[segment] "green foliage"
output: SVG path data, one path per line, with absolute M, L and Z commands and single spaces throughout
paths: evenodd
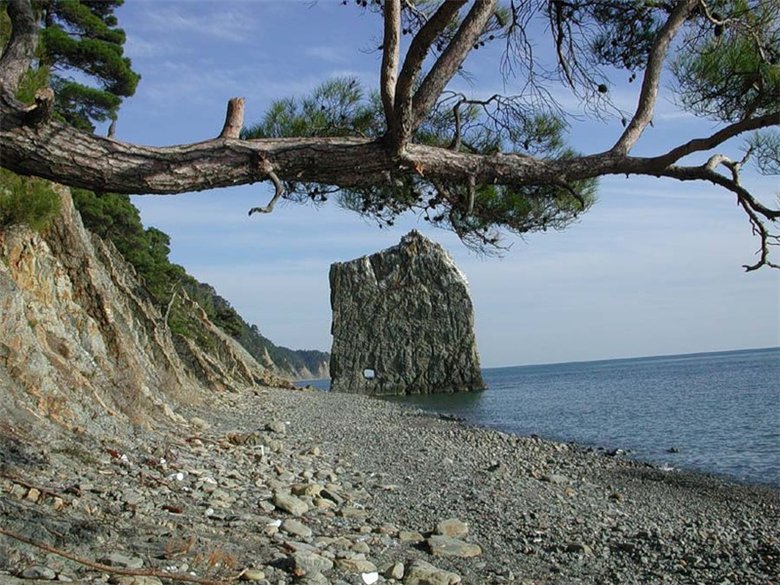
M 64 121 L 77 128 L 90 132 L 94 130 L 93 121 L 101 122 L 105 121 L 117 111 L 121 103 L 121 98 L 111 93 L 90 87 L 74 82 L 58 78 L 53 80 L 51 84 L 57 96 L 57 112 Z
M 36 68 L 32 68 L 25 72 L 23 76 L 16 94 L 17 99 L 26 104 L 31 104 L 34 100 L 36 91 L 50 85 L 50 72 L 48 67 L 43 66 Z
M 43 231 L 58 215 L 61 208 L 60 196 L 53 190 L 48 182 L 40 179 L 20 176 L 5 169 L 0 169 L 0 229 L 17 224 L 24 224 L 36 231 Z
M 168 318 L 168 326 L 173 334 L 189 338 L 202 349 L 207 352 L 214 351 L 213 341 L 203 328 L 200 321 L 190 307 L 175 301 Z
M 388 182 L 368 187 L 346 189 L 322 184 L 287 182 L 285 196 L 292 201 L 323 203 L 333 194 L 341 206 L 373 219 L 381 225 L 392 225 L 401 213 L 416 212 L 433 225 L 453 230 L 467 244 L 479 249 L 499 244 L 498 230 L 520 233 L 564 227 L 593 204 L 596 181 L 582 181 L 567 185 L 527 186 L 475 185 L 473 203 L 469 188 L 464 181 L 429 181 L 423 176 L 392 175 L 388 173 Z M 554 158 L 570 157 L 565 140 L 566 122 L 559 116 L 538 107 L 523 107 L 513 100 L 496 96 L 486 101 L 467 100 L 463 95 L 449 92 L 416 130 L 413 141 L 431 146 L 457 148 L 466 152 L 489 155 L 504 151 Z M 362 91 L 357 80 L 352 78 L 337 78 L 318 87 L 308 97 L 280 99 L 273 103 L 260 123 L 242 131 L 243 139 L 312 136 L 357 136 L 379 138 L 385 133 L 385 119 L 378 95 Z M 455 108 L 460 122 L 460 135 L 455 136 Z
M 780 131 L 773 129 L 755 133 L 748 142 L 748 146 L 760 172 L 765 175 L 780 175 Z
M 189 297 L 201 306 L 211 321 L 231 336 L 238 338 L 243 328 L 247 327 L 244 321 L 227 300 L 218 295 L 215 289 L 209 284 L 200 282 L 189 276 L 182 283 L 182 287 Z
M 380 102 L 375 97 L 367 98 L 356 78 L 342 77 L 325 82 L 313 91 L 311 95 L 300 99 L 290 98 L 274 101 L 261 122 L 244 130 L 241 135 L 244 139 L 295 136 L 360 136 L 379 137 L 384 130 L 384 122 Z
M 181 266 L 171 263 L 168 257 L 170 252 L 170 239 L 168 235 L 155 228 L 144 229 L 138 210 L 132 203 L 128 195 L 112 194 L 99 194 L 81 189 L 72 189 L 74 204 L 79 211 L 86 228 L 105 239 L 112 241 L 119 251 L 135 268 L 138 273 L 143 277 L 146 287 L 158 305 L 164 310 L 175 284 L 184 277 L 185 271 Z
M 121 99 L 133 95 L 140 79 L 139 75 L 133 71 L 130 59 L 123 56 L 123 45 L 126 39 L 124 31 L 118 27 L 114 11 L 124 0 L 106 0 L 99 2 L 83 0 L 51 0 L 42 9 L 44 26 L 40 32 L 40 65 L 42 69 L 51 70 L 51 84 L 57 94 L 56 111 L 66 121 L 77 128 L 94 131 L 94 124 L 116 118 Z M 71 74 L 75 72 L 87 75 L 98 87 L 93 87 L 74 80 Z
M 758 3 L 741 0 L 721 0 L 712 3 L 711 11 L 723 24 L 717 24 L 703 18 L 698 26 L 690 32 L 686 41 L 688 50 L 681 51 L 672 68 L 678 87 L 678 92 L 681 105 L 696 114 L 727 122 L 735 122 L 745 118 L 777 111 L 780 104 L 780 20 L 777 16 L 777 3 Z

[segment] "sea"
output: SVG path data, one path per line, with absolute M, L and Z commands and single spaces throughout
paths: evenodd
M 483 392 L 395 397 L 390 400 L 407 403 L 423 409 L 459 417 L 471 424 L 488 427 L 523 436 L 534 436 L 607 450 L 623 449 L 629 457 L 651 463 L 661 468 L 696 471 L 725 477 L 739 482 L 780 487 L 780 348 L 761 349 L 484 369 L 482 374 L 489 389 Z M 317 380 L 312 385 L 328 390 L 329 380 Z

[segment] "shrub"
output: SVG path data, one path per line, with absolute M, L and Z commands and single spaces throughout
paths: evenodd
M 59 213 L 61 208 L 60 196 L 53 190 L 48 182 L 40 179 L 19 176 L 5 169 L 0 169 L 0 229 L 16 224 L 25 224 L 35 231 L 41 231 L 46 228 Z

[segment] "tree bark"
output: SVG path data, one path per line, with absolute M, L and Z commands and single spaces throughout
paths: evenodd
M 382 50 L 383 54 L 380 78 L 380 91 L 387 127 L 390 128 L 394 122 L 395 110 L 395 95 L 400 55 L 401 13 L 400 0 L 386 0 L 384 8 L 384 33 Z
M 670 44 L 694 7 L 699 4 L 700 0 L 683 0 L 676 5 L 666 22 L 657 35 L 647 63 L 635 113 L 625 130 L 613 148 L 614 152 L 618 154 L 627 154 L 635 144 L 647 126 L 652 121 L 659 88 L 661 75 Z
M 454 37 L 424 79 L 413 98 L 413 111 L 412 116 L 414 128 L 419 126 L 438 100 L 442 92 L 458 70 L 480 37 L 489 19 L 495 11 L 497 0 L 482 0 L 474 4 L 462 23 Z
M 7 10 L 13 25 L 11 37 L 0 58 L 0 94 L 14 95 L 24 74 L 28 70 L 37 42 L 37 27 L 33 11 L 29 0 L 9 0 Z
M 426 57 L 432 45 L 447 26 L 456 16 L 467 0 L 448 0 L 441 5 L 414 37 L 408 50 L 398 77 L 394 102 L 394 112 L 393 123 L 388 128 L 389 143 L 399 152 L 410 139 L 414 127 L 413 106 L 413 89 Z
M 34 127 L 25 123 L 23 111 L 9 109 L 6 104 L 0 102 L 0 135 L 2 166 L 20 174 L 39 176 L 72 186 L 102 191 L 132 194 L 173 194 L 253 183 L 268 179 L 268 167 L 283 181 L 322 183 L 342 187 L 369 187 L 392 183 L 393 179 L 416 175 L 432 180 L 468 182 L 472 176 L 478 184 L 553 184 L 609 174 L 640 174 L 660 176 L 670 162 L 664 157 L 648 158 L 617 155 L 609 152 L 567 159 L 551 160 L 513 154 L 478 155 L 436 147 L 408 144 L 401 159 L 382 141 L 344 137 L 291 138 L 244 140 L 218 138 L 188 145 L 157 147 L 130 144 L 81 132 L 54 120 Z M 749 128 L 756 129 L 780 124 L 780 112 L 756 120 Z M 712 147 L 717 146 L 715 139 L 706 141 Z
M 241 97 L 234 97 L 229 100 L 227 105 L 226 118 L 224 125 L 219 137 L 225 139 L 238 139 L 241 131 L 243 127 L 245 98 Z

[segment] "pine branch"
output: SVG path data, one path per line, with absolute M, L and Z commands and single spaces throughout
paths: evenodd
M 616 154 L 625 155 L 630 151 L 652 119 L 657 98 L 663 66 L 670 44 L 699 0 L 682 0 L 677 4 L 664 25 L 659 31 L 652 48 L 645 71 L 636 111 L 617 143 L 612 147 L 611 152 Z
M 395 98 L 400 52 L 401 13 L 400 0 L 386 0 L 384 7 L 384 23 L 383 54 L 381 72 L 380 90 L 387 127 L 390 128 L 393 123 L 395 111 Z
M 453 20 L 467 0 L 449 0 L 443 3 L 415 35 L 408 50 L 396 84 L 394 104 L 395 111 L 393 121 L 389 128 L 390 143 L 396 150 L 400 150 L 406 143 L 411 135 L 414 125 L 414 118 L 412 109 L 413 99 L 412 91 L 425 59 L 432 45 L 439 36 Z

